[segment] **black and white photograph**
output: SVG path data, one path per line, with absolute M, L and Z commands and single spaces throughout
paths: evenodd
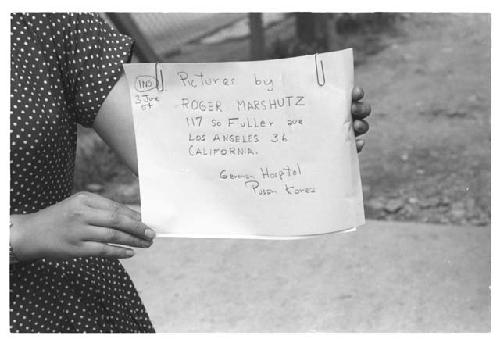
M 491 84 L 492 12 L 426 12 L 304 10 L 260 11 L 125 11 L 118 6 L 112 11 L 8 11 L 10 35 L 9 83 L 10 87 L 9 144 L 9 259 L 8 329 L 12 333 L 491 333 Z

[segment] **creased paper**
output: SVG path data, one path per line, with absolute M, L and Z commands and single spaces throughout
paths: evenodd
M 353 82 L 353 68 L 352 49 L 347 50 L 275 60 L 249 62 L 128 64 L 124 67 L 130 91 L 138 156 L 142 219 L 162 236 L 226 238 L 269 238 L 284 239 L 329 233 L 353 228 L 365 223 L 358 161 L 350 111 Z

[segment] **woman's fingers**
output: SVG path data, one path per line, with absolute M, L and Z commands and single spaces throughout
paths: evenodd
M 110 245 L 99 242 L 87 241 L 82 244 L 82 256 L 100 256 L 104 257 L 120 259 L 124 259 L 132 257 L 134 253 L 133 249 L 123 247 L 119 246 Z
M 364 96 L 364 92 L 362 88 L 358 86 L 357 86 L 353 88 L 352 93 L 352 101 L 355 102 L 361 100 Z
M 82 237 L 82 240 L 87 241 L 92 241 L 109 243 L 114 244 L 123 245 L 141 248 L 146 248 L 152 246 L 152 240 L 147 240 L 141 239 L 132 235 L 113 228 L 91 226 L 87 226 L 85 229 L 85 233 Z
M 366 103 L 360 102 L 353 102 L 352 105 L 351 109 L 351 113 L 353 117 L 353 119 L 363 119 L 371 114 L 371 105 Z
M 358 154 L 363 148 L 365 143 L 364 140 L 360 139 L 358 139 L 354 142 L 356 143 L 356 147 Z
M 353 122 L 353 126 L 355 134 L 355 136 L 362 135 L 360 134 L 365 134 L 369 129 L 369 123 L 364 120 L 354 120 Z
M 78 193 L 86 197 L 85 202 L 87 206 L 98 209 L 109 210 L 117 210 L 121 214 L 126 215 L 140 222 L 141 218 L 140 213 L 131 209 L 124 205 L 118 203 L 109 199 L 103 197 L 99 195 L 88 192 L 82 192 Z
M 102 227 L 112 228 L 138 237 L 147 240 L 152 240 L 155 236 L 155 232 L 145 224 L 133 218 L 126 214 L 122 213 L 124 211 L 119 207 L 115 207 L 111 210 L 91 209 L 89 210 L 86 216 L 86 221 L 91 225 Z
M 353 120 L 353 128 L 356 136 L 366 133 L 369 129 L 369 125 L 366 121 L 362 120 L 371 114 L 371 106 L 368 104 L 359 101 L 364 97 L 364 92 L 361 87 L 355 86 L 352 91 L 352 101 L 351 112 Z M 355 143 L 358 154 L 363 149 L 365 142 L 361 139 L 356 139 Z
M 155 232 L 140 221 L 140 213 L 137 212 L 123 205 L 95 194 L 86 192 L 79 193 L 83 196 L 85 204 L 91 208 L 87 215 L 87 222 L 92 225 L 114 228 L 147 240 L 152 240 L 155 236 Z

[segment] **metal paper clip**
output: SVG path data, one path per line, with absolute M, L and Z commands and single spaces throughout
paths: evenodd
M 320 61 L 322 77 L 322 82 L 320 81 L 317 56 L 317 52 L 315 55 L 315 60 L 316 74 L 318 85 L 322 87 L 323 86 L 324 86 L 326 82 L 323 65 L 323 61 L 321 59 Z
M 163 73 L 160 65 L 158 68 L 159 64 L 157 61 L 155 64 L 155 73 L 156 85 L 156 89 L 159 91 L 163 91 L 165 90 L 164 86 L 164 82 Z

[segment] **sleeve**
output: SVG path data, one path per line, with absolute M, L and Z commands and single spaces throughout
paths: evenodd
M 133 42 L 131 38 L 118 32 L 110 26 L 97 14 L 86 13 L 80 14 L 71 13 L 65 15 L 61 13 L 62 19 L 55 20 L 62 25 L 60 35 L 63 41 L 57 46 L 62 49 L 60 63 L 67 105 L 74 115 L 76 122 L 86 127 L 91 127 L 100 108 L 109 93 L 122 74 L 122 64 L 130 60 Z

